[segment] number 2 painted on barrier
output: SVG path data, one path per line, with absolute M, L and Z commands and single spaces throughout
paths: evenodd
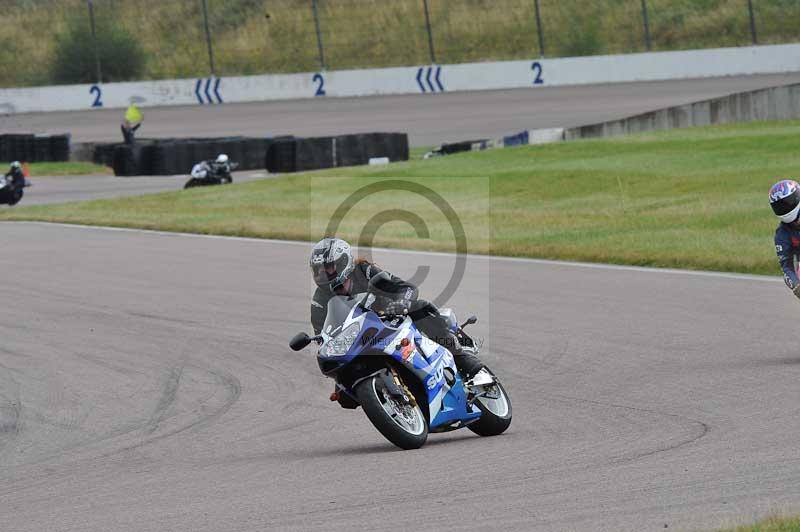
M 95 94 L 95 99 L 92 104 L 92 107 L 103 107 L 103 103 L 101 99 L 102 93 L 101 89 L 98 85 L 93 85 L 90 89 L 90 94 Z
M 541 63 L 537 61 L 533 63 L 531 68 L 535 73 L 535 78 L 533 83 L 536 85 L 540 84 L 544 84 L 544 79 L 542 78 L 543 70 Z
M 313 81 L 319 84 L 316 91 L 315 96 L 325 96 L 326 94 L 324 87 L 324 78 L 322 74 L 318 73 L 313 76 Z

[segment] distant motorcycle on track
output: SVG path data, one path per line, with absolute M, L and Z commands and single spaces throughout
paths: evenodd
M 220 154 L 215 161 L 203 161 L 194 165 L 191 171 L 191 179 L 185 184 L 184 189 L 187 189 L 199 186 L 206 186 L 228 184 L 234 182 L 230 172 L 237 168 L 238 164 L 234 162 L 229 162 L 228 156 L 224 154 Z
M 291 349 L 298 351 L 315 341 L 320 345 L 317 360 L 321 373 L 336 380 L 336 391 L 331 398 L 346 408 L 356 408 L 360 405 L 376 429 L 393 444 L 403 449 L 417 449 L 425 443 L 429 432 L 447 432 L 465 427 L 482 436 L 499 435 L 509 427 L 512 417 L 512 409 L 509 397 L 498 378 L 485 366 L 466 383 L 460 375 L 451 352 L 444 347 L 422 335 L 410 317 L 385 318 L 371 308 L 376 305 L 375 289 L 383 273 L 370 280 L 370 292 L 352 296 L 333 296 L 328 303 L 327 317 L 320 335 L 312 337 L 305 333 L 298 333 L 290 342 Z M 460 326 L 451 310 L 442 308 L 441 314 L 448 320 L 451 331 L 458 336 L 463 345 L 477 348 L 474 341 L 464 333 L 464 327 L 477 321 L 473 316 Z
M 16 205 L 22 198 L 24 194 L 24 187 L 29 186 L 29 184 L 26 180 L 23 184 L 16 182 L 14 178 L 10 176 L 0 176 L 0 204 L 6 204 L 10 206 Z

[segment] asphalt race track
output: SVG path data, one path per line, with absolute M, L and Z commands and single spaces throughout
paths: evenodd
M 140 195 L 150 193 L 180 190 L 190 178 L 188 174 L 184 176 L 157 176 L 117 177 L 106 175 L 62 176 L 53 177 L 45 176 L 34 176 L 30 178 L 34 186 L 25 189 L 25 194 L 19 206 L 46 204 Z M 240 183 L 267 177 L 267 171 L 259 171 L 233 172 L 234 183 Z M 9 208 L 1 205 L 0 209 Z
M 748 90 L 800 82 L 800 73 L 794 74 L 734 77 L 586 86 L 538 88 L 480 92 L 470 92 L 361 98 L 323 99 L 180 107 L 145 108 L 145 121 L 138 134 L 143 137 L 200 137 L 234 135 L 267 136 L 290 134 L 301 136 L 333 135 L 373 131 L 408 131 L 411 146 L 433 146 L 443 142 L 496 137 L 527 129 L 577 126 L 615 119 L 661 108 Z M 125 110 L 117 109 L 9 115 L 0 118 L 0 132 L 72 133 L 74 141 L 114 142 L 121 139 L 119 127 Z
M 1 531 L 86 531 L 437 530 L 708 530 L 761 517 L 772 511 L 800 511 L 800 419 L 798 415 L 800 352 L 792 327 L 799 307 L 778 278 L 730 276 L 469 257 L 465 279 L 452 303 L 462 317 L 474 311 L 481 319 L 472 333 L 485 341 L 484 360 L 503 378 L 513 401 L 515 419 L 506 435 L 483 439 L 467 431 L 431 436 L 423 450 L 395 451 L 358 411 L 345 411 L 327 400 L 332 384 L 319 373 L 311 351 L 292 353 L 286 343 L 296 331 L 306 329 L 311 286 L 305 266 L 309 245 L 29 224 L 4 224 L 0 236 L 0 270 L 13 273 L 3 287 L 5 318 L 0 324 L 0 527 Z M 421 289 L 429 297 L 448 281 L 452 256 L 376 251 L 375 260 L 396 273 L 408 276 L 419 265 L 431 265 L 433 273 Z

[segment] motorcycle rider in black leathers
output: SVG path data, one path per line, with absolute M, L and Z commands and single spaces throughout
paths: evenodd
M 218 155 L 215 161 L 209 163 L 212 174 L 219 178 L 226 178 L 232 182 L 231 171 L 235 168 L 235 163 L 230 162 L 228 155 L 222 153 Z
M 310 259 L 311 274 L 317 286 L 311 302 L 311 321 L 315 334 L 320 334 L 326 317 L 328 300 L 335 295 L 353 295 L 369 291 L 369 281 L 383 270 L 364 259 L 354 259 L 350 245 L 346 241 L 336 238 L 325 238 L 314 246 Z M 455 334 L 451 332 L 445 319 L 433 303 L 418 298 L 418 289 L 410 283 L 389 273 L 389 279 L 380 285 L 380 295 L 372 307 L 378 314 L 389 318 L 409 315 L 422 333 L 449 350 L 453 355 L 460 372 L 467 381 L 482 368 L 482 362 L 472 351 L 472 346 L 462 346 Z
M 15 188 L 23 188 L 26 182 L 22 167 L 19 161 L 13 161 L 10 165 L 10 169 L 4 176 L 5 178 L 12 177 L 12 186 Z

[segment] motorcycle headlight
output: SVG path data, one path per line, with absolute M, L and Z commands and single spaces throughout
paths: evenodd
M 324 344 L 320 352 L 324 356 L 329 357 L 338 356 L 342 356 L 346 354 L 355 341 L 360 331 L 361 327 L 361 323 L 353 323 L 342 331 L 341 333 Z

